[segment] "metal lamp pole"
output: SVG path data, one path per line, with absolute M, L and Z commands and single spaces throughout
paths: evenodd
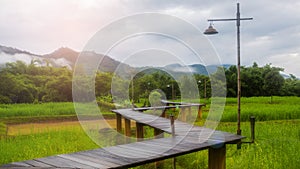
M 240 122 L 240 113 L 241 109 L 240 106 L 241 92 L 241 88 L 240 69 L 240 21 L 243 20 L 251 20 L 254 18 L 241 18 L 240 15 L 240 10 L 239 3 L 237 3 L 237 9 L 236 18 L 228 19 L 210 19 L 206 20 L 209 22 L 218 21 L 236 21 L 237 31 L 237 77 L 237 102 L 238 106 L 237 119 L 237 134 L 240 135 L 241 135 Z M 215 34 L 219 33 L 211 26 L 213 25 L 208 26 L 210 27 L 203 33 L 209 35 Z

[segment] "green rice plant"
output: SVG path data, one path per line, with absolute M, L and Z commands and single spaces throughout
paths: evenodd
M 266 169 L 281 168 L 298 169 L 300 164 L 299 152 L 300 146 L 300 120 L 280 120 L 282 121 L 259 122 L 256 123 L 256 138 L 254 144 L 242 144 L 242 149 L 238 150 L 236 145 L 226 145 L 227 152 L 226 157 L 226 167 L 232 169 L 251 169 L 255 168 Z M 194 169 L 206 169 L 208 166 L 207 150 L 198 152 L 178 157 L 177 158 L 177 168 Z M 236 131 L 236 123 L 228 123 L 221 122 L 217 129 L 220 130 L 235 133 Z M 248 141 L 250 136 L 250 126 L 249 122 L 242 122 L 242 135 L 247 136 L 247 138 L 242 141 Z M 164 168 L 172 167 L 170 165 Z
M 3 137 L 7 136 L 7 128 L 6 124 L 0 122 L 0 139 Z
M 74 152 L 91 149 L 98 148 L 98 146 L 86 135 L 82 129 L 78 127 L 75 127 L 71 129 L 65 129 L 40 133 L 38 134 L 22 135 L 14 137 L 9 137 L 5 139 L 0 139 L 0 164 L 4 164 L 19 161 L 49 156 L 57 154 L 61 154 Z
M 0 118 L 7 117 L 26 116 L 48 116 L 53 115 L 51 116 L 60 115 L 74 115 L 75 113 L 73 103 L 69 102 L 59 102 L 55 103 L 51 103 L 33 104 L 1 104 L 0 107 Z
M 249 98 L 241 98 L 241 121 L 248 121 L 251 116 L 255 116 L 257 121 L 280 120 L 287 119 L 300 119 L 300 97 L 273 97 L 273 103 L 270 103 L 268 97 L 251 97 Z M 222 117 L 221 121 L 226 122 L 232 122 L 237 121 L 237 98 L 227 98 L 226 103 Z M 203 108 L 204 112 L 203 117 L 206 118 L 210 108 L 210 101 L 207 106 Z
M 285 168 L 294 169 L 299 168 L 300 161 L 299 157 L 300 141 L 299 135 L 300 127 L 300 120 L 291 120 L 287 121 L 258 122 L 256 125 L 256 137 L 255 144 L 243 144 L 242 149 L 240 150 L 236 150 L 236 146 L 228 146 L 228 153 L 232 157 L 227 157 L 227 168 L 243 168 L 247 169 L 258 168 L 264 169 L 275 168 Z M 249 128 L 249 124 L 243 122 L 242 130 L 242 134 L 249 137 L 250 133 Z M 220 128 L 221 130 L 234 131 L 236 127 L 230 124 L 225 127 L 221 125 Z

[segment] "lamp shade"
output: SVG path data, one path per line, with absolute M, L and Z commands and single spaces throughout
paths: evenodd
M 216 34 L 219 32 L 214 28 L 213 27 L 211 24 L 208 28 L 208 29 L 205 30 L 204 34 L 209 35 Z

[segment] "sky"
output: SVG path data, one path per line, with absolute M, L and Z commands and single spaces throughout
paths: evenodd
M 242 21 L 241 26 L 241 64 L 245 66 L 251 66 L 255 61 L 261 66 L 270 63 L 275 66 L 284 68 L 287 74 L 293 74 L 300 78 L 300 1 L 296 0 L 251 0 L 242 0 L 238 1 L 234 0 L 187 0 L 185 1 L 175 0 L 67 0 L 0 0 L 0 45 L 12 47 L 28 51 L 35 54 L 48 54 L 61 47 L 68 47 L 77 51 L 82 51 L 91 38 L 100 30 L 122 18 L 136 14 L 150 12 L 171 15 L 184 20 L 203 32 L 209 25 L 206 19 L 217 18 L 234 18 L 236 14 L 236 3 L 240 2 L 241 17 L 253 17 L 253 21 Z M 138 51 L 142 54 L 149 54 L 149 49 L 153 49 L 153 53 L 157 54 L 161 46 L 169 46 L 160 50 L 161 54 L 167 57 L 161 59 L 159 63 L 163 65 L 169 64 L 168 59 L 172 53 L 172 49 L 181 50 L 174 55 L 185 55 L 184 59 L 191 61 L 184 63 L 191 64 L 195 64 L 193 59 L 189 58 L 190 53 L 182 51 L 175 42 L 165 37 L 153 37 L 143 36 L 136 39 L 132 38 L 119 45 L 119 50 L 111 53 L 112 57 L 119 59 L 128 55 L 125 50 L 130 49 L 131 54 L 136 57 Z M 206 37 L 218 54 L 221 63 L 226 64 L 236 64 L 236 26 L 234 22 L 214 22 L 213 25 L 219 32 L 219 34 Z M 154 43 L 159 45 L 153 46 L 149 47 L 149 43 Z M 124 30 L 120 26 L 119 31 Z M 151 64 L 151 61 L 144 63 Z M 189 31 L 184 33 L 189 35 Z

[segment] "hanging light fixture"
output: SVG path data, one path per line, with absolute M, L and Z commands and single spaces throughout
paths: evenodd
M 219 32 L 214 28 L 213 27 L 211 22 L 208 28 L 208 29 L 205 30 L 204 34 L 209 35 L 217 34 Z

